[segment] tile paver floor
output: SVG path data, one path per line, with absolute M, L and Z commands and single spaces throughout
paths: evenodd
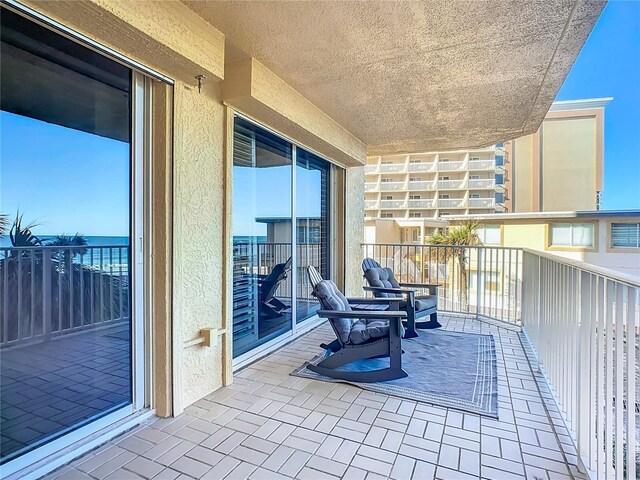
M 369 392 L 349 385 L 322 382 L 289 376 L 293 369 L 320 352 L 319 343 L 333 338 L 330 328 L 324 325 L 236 374 L 233 385 L 218 390 L 197 402 L 176 418 L 156 420 L 131 431 L 51 474 L 48 478 L 76 479 L 80 478 L 229 479 L 251 478 L 261 480 L 290 478 L 309 479 L 341 478 L 352 479 L 450 479 L 482 478 L 495 480 L 521 478 L 546 480 L 583 477 L 577 470 L 575 452 L 550 395 L 531 369 L 517 330 L 458 316 L 443 314 L 440 319 L 447 330 L 493 334 L 496 341 L 499 388 L 499 420 Z
M 0 452 L 6 456 L 88 419 L 130 402 L 131 390 L 129 322 L 123 321 L 108 327 L 88 330 L 58 337 L 48 341 L 25 346 L 17 346 L 0 351 L 0 403 L 2 415 L 0 419 Z

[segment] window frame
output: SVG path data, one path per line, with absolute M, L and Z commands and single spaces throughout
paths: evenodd
M 598 248 L 598 226 L 597 222 L 590 221 L 584 222 L 556 221 L 558 222 L 550 222 L 545 224 L 546 250 L 555 251 L 596 251 Z M 573 245 L 573 226 L 590 225 L 592 228 L 592 245 Z M 552 245 L 552 227 L 555 225 L 571 225 L 570 236 L 571 245 Z
M 622 247 L 613 245 L 613 224 L 631 224 L 640 225 L 640 218 L 635 220 L 611 220 L 606 224 L 607 232 L 607 252 L 616 253 L 640 253 L 640 247 Z

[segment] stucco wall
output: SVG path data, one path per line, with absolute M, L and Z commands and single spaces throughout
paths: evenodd
M 222 351 L 220 345 L 212 348 L 195 347 L 183 348 L 184 342 L 195 338 L 202 327 L 222 328 L 223 248 L 223 184 L 224 178 L 223 155 L 224 137 L 223 133 L 224 109 L 218 98 L 217 84 L 206 86 L 203 94 L 199 94 L 196 88 L 183 84 L 175 85 L 174 225 L 174 349 L 176 353 L 175 382 L 174 390 L 178 393 L 175 403 L 177 411 L 222 385 Z
M 533 135 L 528 135 L 514 140 L 514 158 L 512 162 L 512 173 L 513 177 L 511 180 L 512 184 L 513 208 L 513 212 L 529 212 L 534 211 L 532 203 L 532 190 L 533 186 L 532 169 L 532 159 Z
M 594 117 L 574 118 L 558 120 L 546 120 L 541 127 L 542 135 L 542 206 L 544 211 L 591 210 L 596 208 L 596 121 Z
M 362 245 L 364 238 L 364 167 L 354 167 L 346 170 L 346 182 L 345 234 L 345 291 L 348 296 L 357 296 L 362 295 L 362 272 L 361 268 L 362 258 Z

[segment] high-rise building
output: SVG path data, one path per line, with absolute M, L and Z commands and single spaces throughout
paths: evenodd
M 412 153 L 368 157 L 365 169 L 365 239 L 380 241 L 380 231 L 384 231 L 384 240 L 406 243 L 421 243 L 442 225 L 434 220 L 453 215 L 467 215 L 511 212 L 548 212 L 586 210 L 598 210 L 603 187 L 604 108 L 612 98 L 554 102 L 538 130 L 533 134 L 488 147 L 442 152 Z

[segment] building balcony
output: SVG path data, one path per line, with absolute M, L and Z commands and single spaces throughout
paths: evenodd
M 409 190 L 413 190 L 417 191 L 424 190 L 422 191 L 431 190 L 435 190 L 436 181 L 409 181 L 408 184 Z
M 376 200 L 366 200 L 365 203 L 365 209 L 369 210 L 378 209 L 379 207 L 379 202 Z
M 462 189 L 466 188 L 466 181 L 463 179 L 459 180 L 438 180 L 438 189 L 443 190 L 449 189 L 454 190 Z
M 403 190 L 407 189 L 405 187 L 406 183 L 404 182 L 381 182 L 380 185 L 380 190 L 387 191 L 394 191 Z
M 495 170 L 496 165 L 494 160 L 470 160 L 468 163 L 468 170 Z
M 468 185 L 470 189 L 495 189 L 495 179 L 470 179 Z
M 379 166 L 377 165 L 366 165 L 364 168 L 366 176 L 367 175 L 374 175 L 379 173 Z
M 495 198 L 469 198 L 468 203 L 470 208 L 495 208 Z
M 467 203 L 465 199 L 438 199 L 438 207 L 441 208 L 466 208 L 466 203 Z
M 433 200 L 419 199 L 409 199 L 408 204 L 409 208 L 415 208 L 430 209 L 435 208 L 435 201 Z
M 375 191 L 379 189 L 378 183 L 376 182 L 365 182 L 364 191 L 367 192 Z
M 381 173 L 401 173 L 407 170 L 404 164 L 382 164 L 379 168 Z
M 406 208 L 406 201 L 404 200 L 381 200 L 380 203 L 381 208 L 386 209 L 391 209 Z
M 408 166 L 408 171 L 411 172 L 430 172 L 435 171 L 435 162 L 431 162 L 427 163 L 410 163 Z
M 452 161 L 448 162 L 439 162 L 438 165 L 438 171 L 460 171 L 465 169 L 465 162 L 463 161 Z

